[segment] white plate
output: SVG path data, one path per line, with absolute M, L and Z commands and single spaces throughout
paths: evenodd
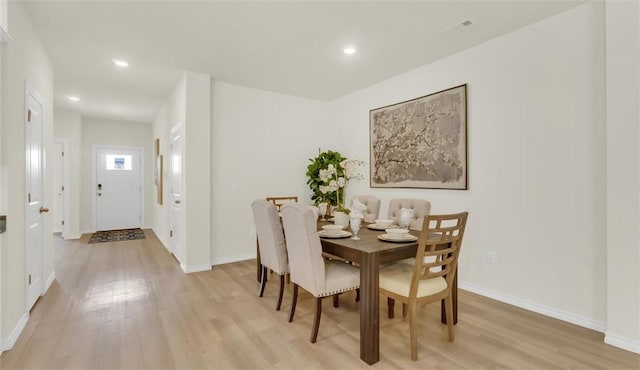
M 351 232 L 344 230 L 339 231 L 341 232 L 330 234 L 327 233 L 323 230 L 319 231 L 318 232 L 319 236 L 325 238 L 344 238 L 349 237 L 353 234 Z
M 379 226 L 376 224 L 368 224 L 367 227 L 368 229 L 382 231 L 388 228 L 395 228 L 399 226 L 391 224 L 393 225 L 383 227 Z
M 384 241 L 397 242 L 410 242 L 418 240 L 418 237 L 410 234 L 401 234 L 401 236 L 396 236 L 389 234 L 381 234 L 377 236 L 377 238 Z

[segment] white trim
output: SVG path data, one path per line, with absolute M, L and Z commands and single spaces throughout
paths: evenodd
M 70 197 L 67 195 L 69 190 L 69 186 L 70 178 L 69 180 L 70 159 L 68 154 L 69 140 L 65 138 L 54 138 L 53 143 L 61 143 L 63 147 L 63 185 L 64 189 L 63 194 L 63 216 L 64 224 L 62 228 L 62 235 L 63 239 L 68 239 L 67 236 L 69 233 L 70 224 L 69 220 L 70 202 Z
M 257 258 L 256 257 L 256 252 L 253 252 L 249 253 L 226 257 L 216 258 L 212 259 L 211 264 L 212 266 L 243 261 L 253 259 Z
M 4 351 L 11 350 L 15 344 L 27 324 L 29 319 L 29 313 L 24 313 L 6 340 L 3 340 L 0 346 L 0 354 Z
M 52 271 L 48 278 L 47 278 L 42 295 L 46 294 L 46 293 L 51 285 L 55 280 L 55 271 Z
M 519 298 L 505 295 L 499 292 L 472 285 L 473 284 L 460 283 L 458 288 L 465 290 L 518 307 L 580 326 L 600 332 L 604 332 L 606 327 L 606 323 L 594 320 L 590 318 L 565 311 Z
M 80 239 L 82 236 L 82 234 L 77 234 L 79 235 L 71 235 L 64 237 L 64 241 L 65 240 Z
M 605 332 L 605 337 L 604 341 L 605 343 L 622 349 L 640 354 L 640 341 L 634 340 L 615 334 L 609 332 Z
M 141 188 L 140 211 L 141 213 L 140 228 L 143 228 L 145 223 L 144 203 L 145 199 L 145 154 L 144 147 L 121 146 L 117 145 L 109 145 L 93 144 L 92 147 L 92 191 L 96 189 L 97 185 L 97 176 L 96 172 L 97 164 L 97 149 L 105 149 L 140 151 L 140 160 L 141 166 L 140 170 L 141 182 L 140 184 Z M 92 224 L 93 232 L 97 231 L 97 210 L 95 193 L 92 194 Z
M 183 271 L 184 272 L 188 274 L 189 273 L 193 273 L 212 270 L 212 268 L 211 264 L 204 264 L 200 265 L 186 266 L 185 264 L 181 263 L 180 262 L 180 266 Z

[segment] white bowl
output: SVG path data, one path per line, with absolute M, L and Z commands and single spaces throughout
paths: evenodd
M 395 236 L 399 236 L 404 235 L 409 233 L 409 230 L 407 229 L 395 228 L 391 228 L 389 229 L 385 229 L 385 232 L 388 234 Z
M 343 230 L 344 226 L 340 225 L 324 225 L 322 227 L 326 234 L 334 235 L 338 234 Z
M 381 228 L 386 228 L 392 225 L 393 224 L 393 220 L 389 219 L 376 219 L 375 221 L 375 225 Z

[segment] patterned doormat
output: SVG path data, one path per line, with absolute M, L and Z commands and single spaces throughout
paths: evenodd
M 117 230 L 104 231 L 100 231 L 93 234 L 92 235 L 88 243 L 90 244 L 94 243 L 111 242 L 133 240 L 141 239 L 145 239 L 144 231 L 139 228 L 135 229 Z

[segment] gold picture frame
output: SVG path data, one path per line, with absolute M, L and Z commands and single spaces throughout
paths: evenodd
M 155 163 L 154 172 L 154 183 L 157 188 L 157 203 L 162 206 L 163 202 L 163 157 L 160 153 L 160 143 L 159 138 L 154 140 Z

